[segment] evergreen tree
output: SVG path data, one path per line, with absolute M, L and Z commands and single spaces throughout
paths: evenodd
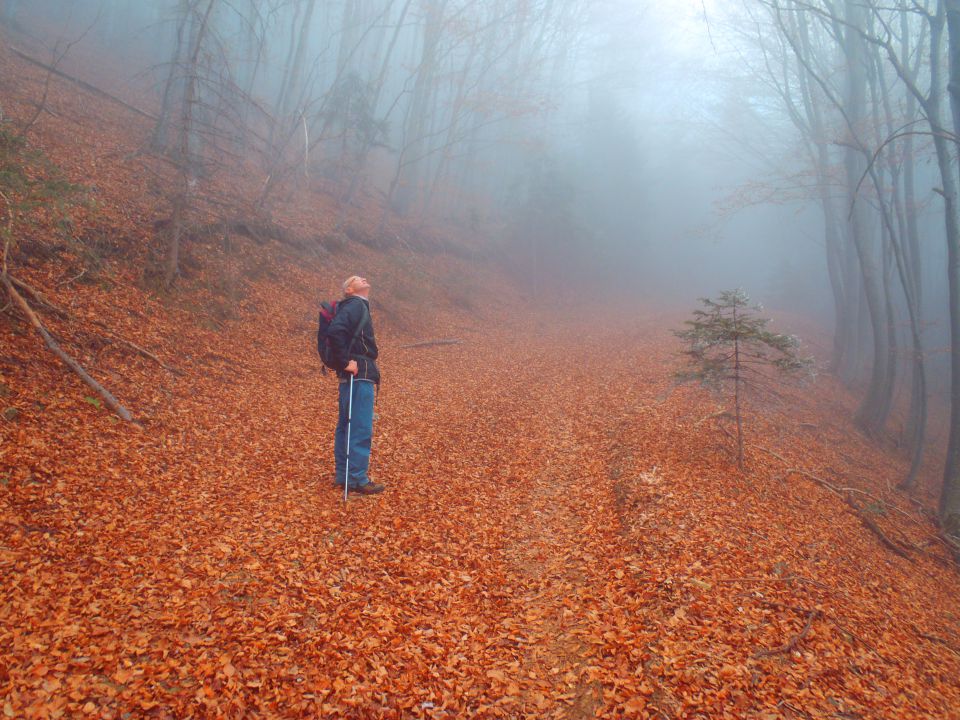
M 799 340 L 794 336 L 775 333 L 765 329 L 770 320 L 755 314 L 762 308 L 750 305 L 750 299 L 742 289 L 721 291 L 718 299 L 700 298 L 704 308 L 693 311 L 693 319 L 685 322 L 688 328 L 674 333 L 689 344 L 685 351 L 690 367 L 675 374 L 679 382 L 696 381 L 720 393 L 732 386 L 738 446 L 737 457 L 738 467 L 743 468 L 743 396 L 746 389 L 768 390 L 785 376 L 795 375 L 810 367 L 812 361 L 798 356 Z

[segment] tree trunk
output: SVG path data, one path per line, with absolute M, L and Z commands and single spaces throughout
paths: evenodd
M 960 230 L 957 218 L 957 190 L 954 161 L 958 148 L 957 141 L 950 143 L 935 131 L 938 162 L 944 175 L 944 194 L 947 230 L 949 318 L 951 343 L 950 348 L 950 426 L 943 485 L 939 506 L 940 516 L 947 532 L 953 535 L 960 535 Z M 944 0 L 949 37 L 949 78 L 948 91 L 954 130 L 960 132 L 960 0 Z
M 170 118 L 172 111 L 172 102 L 178 82 L 183 82 L 181 63 L 184 55 L 188 52 L 185 49 L 185 35 L 193 13 L 193 8 L 190 0 L 180 0 L 178 14 L 176 41 L 161 100 L 161 105 L 151 138 L 151 147 L 154 151 L 161 152 L 167 149 Z
M 736 305 L 733 306 L 733 325 L 736 335 L 734 341 L 734 384 L 735 406 L 735 415 L 737 431 L 737 443 L 738 447 L 737 458 L 737 463 L 740 470 L 744 470 L 744 449 L 741 404 L 741 376 L 742 370 L 739 349 L 739 332 Z
M 192 146 L 194 117 L 199 69 L 199 59 L 204 40 L 216 0 L 209 0 L 200 24 L 192 41 L 191 53 L 187 65 L 179 131 L 179 153 L 180 189 L 175 197 L 170 240 L 164 277 L 164 284 L 167 289 L 171 288 L 179 272 L 179 260 L 181 245 L 182 228 L 196 169 Z
M 300 33 L 296 45 L 296 49 L 289 72 L 284 100 L 281 110 L 281 116 L 286 117 L 292 114 L 302 104 L 304 92 L 301 77 L 303 73 L 304 58 L 309 40 L 310 27 L 316 3 L 316 0 L 308 0 L 304 18 L 300 28 Z
M 274 107 L 274 116 L 269 135 L 269 143 L 271 147 L 275 146 L 277 136 L 280 131 L 281 126 L 285 124 L 284 112 L 293 62 L 296 51 L 298 21 L 300 17 L 301 5 L 299 1 L 294 4 L 293 16 L 290 21 L 290 30 L 289 43 L 284 68 L 276 101 Z M 276 159 L 273 164 L 276 165 Z
M 872 335 L 872 358 L 868 390 L 856 414 L 857 424 L 869 434 L 876 434 L 882 427 L 885 417 L 883 411 L 888 378 L 888 342 L 884 308 L 875 254 L 876 250 L 866 213 L 867 205 L 865 201 L 857 201 L 857 187 L 866 167 L 866 161 L 858 135 L 866 120 L 866 89 L 864 40 L 853 28 L 864 28 L 863 7 L 855 0 L 846 0 L 844 18 L 846 26 L 843 47 L 847 62 L 844 107 L 849 123 L 849 133 L 845 149 L 844 166 L 848 206 L 852 208 L 849 226 L 859 265 Z
M 372 112 L 376 115 L 386 76 L 392 60 L 393 54 L 407 15 L 413 0 L 407 0 L 404 4 L 381 63 L 380 70 L 372 90 L 371 103 Z M 363 169 L 372 147 L 372 143 L 367 140 L 358 152 L 356 163 L 352 173 L 348 189 L 340 201 L 343 206 L 350 202 L 359 184 Z M 389 111 L 385 114 L 384 121 L 389 117 Z
M 11 27 L 17 25 L 17 14 L 20 4 L 20 0 L 4 0 L 0 12 L 0 23 Z
M 406 161 L 400 170 L 399 181 L 389 198 L 394 210 L 404 215 L 412 205 L 418 193 L 424 141 L 433 90 L 435 62 L 443 27 L 443 19 L 447 0 L 441 0 L 427 5 L 423 33 L 422 50 L 412 97 L 405 124 L 403 145 Z
M 170 235 L 164 273 L 164 287 L 170 290 L 179 272 L 179 258 L 185 206 L 187 201 L 185 189 L 181 191 L 175 196 L 170 227 Z

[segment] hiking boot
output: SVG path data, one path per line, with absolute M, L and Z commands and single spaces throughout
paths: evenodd
M 367 495 L 372 495 L 382 493 L 385 489 L 384 485 L 375 483 L 371 481 L 371 482 L 357 488 L 351 490 L 354 494 Z

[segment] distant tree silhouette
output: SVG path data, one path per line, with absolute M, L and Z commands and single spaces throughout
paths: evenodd
M 765 329 L 770 320 L 757 315 L 758 306 L 751 306 L 749 298 L 742 289 L 721 291 L 717 299 L 700 298 L 704 308 L 693 311 L 693 319 L 685 322 L 687 329 L 674 332 L 678 337 L 689 344 L 684 352 L 690 364 L 688 368 L 677 373 L 675 377 L 681 382 L 696 381 L 720 393 L 732 386 L 735 418 L 737 430 L 737 461 L 740 468 L 744 466 L 743 437 L 743 394 L 746 389 L 768 390 L 781 376 L 797 374 L 810 366 L 810 361 L 799 356 L 799 340 L 794 336 L 775 333 Z

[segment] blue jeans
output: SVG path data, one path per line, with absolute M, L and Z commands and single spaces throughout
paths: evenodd
M 373 382 L 362 380 L 354 380 L 353 385 L 352 421 L 350 421 L 349 466 L 349 488 L 354 489 L 370 483 L 367 473 L 371 449 L 372 429 L 376 388 Z M 339 383 L 339 415 L 335 435 L 334 449 L 336 473 L 336 482 L 342 486 L 347 468 L 347 430 L 350 393 L 350 382 Z

